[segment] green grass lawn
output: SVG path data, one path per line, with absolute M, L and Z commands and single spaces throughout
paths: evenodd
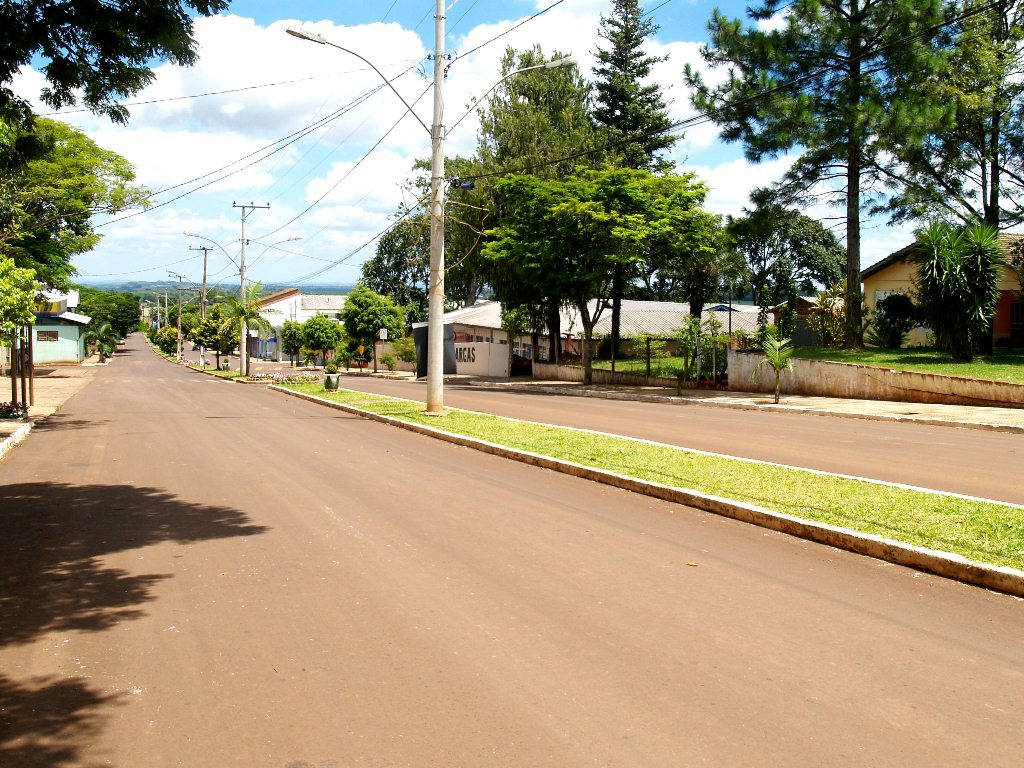
M 684 359 L 680 357 L 665 357 L 651 359 L 651 376 L 665 377 L 675 379 L 678 372 L 684 369 Z M 616 359 L 616 372 L 646 375 L 647 371 L 645 358 Z M 595 359 L 592 364 L 594 369 L 611 370 L 611 360 L 599 360 Z M 710 361 L 707 362 L 706 368 L 710 368 Z
M 996 350 L 991 357 L 976 356 L 971 363 L 953 362 L 949 354 L 932 349 L 916 349 L 851 351 L 821 348 L 797 348 L 793 357 L 812 360 L 840 362 L 882 367 L 890 369 L 923 372 L 992 380 L 1024 383 L 1024 350 Z
M 287 388 L 436 429 L 667 485 L 745 502 L 812 521 L 831 524 L 960 555 L 978 561 L 1024 569 L 1024 508 L 911 490 L 736 459 L 707 455 L 678 448 L 451 409 L 442 417 L 424 415 L 424 404 L 347 390 L 327 394 L 320 385 L 294 385 Z

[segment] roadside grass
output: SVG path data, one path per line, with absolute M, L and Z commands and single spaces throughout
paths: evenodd
M 708 455 L 684 449 L 453 409 L 441 417 L 425 415 L 423 403 L 346 390 L 328 393 L 319 385 L 290 385 L 288 389 L 347 404 L 372 412 L 452 433 L 624 475 L 752 504 L 807 520 L 848 528 L 924 547 L 955 553 L 976 561 L 1024 569 L 1024 508 L 914 490 L 732 458 Z
M 654 377 L 663 377 L 675 379 L 680 371 L 684 370 L 686 361 L 683 357 L 666 357 L 652 358 L 650 375 Z M 625 358 L 616 360 L 616 371 L 624 373 L 647 375 L 647 364 L 645 358 Z M 611 370 L 611 360 L 596 359 L 592 361 L 593 369 Z M 710 368 L 710 359 L 706 365 Z
M 853 351 L 825 348 L 796 348 L 794 358 L 875 366 L 884 368 L 1010 382 L 1024 383 L 1024 350 L 1012 350 L 998 349 L 990 356 L 976 356 L 970 363 L 954 362 L 948 353 L 933 349 L 919 348 L 892 350 L 870 349 L 862 351 Z
M 197 371 L 201 371 L 214 376 L 222 378 L 231 379 L 245 378 L 236 370 L 228 370 L 218 369 L 214 366 L 203 366 L 193 363 L 187 363 L 187 367 Z M 173 357 L 170 358 L 173 362 Z

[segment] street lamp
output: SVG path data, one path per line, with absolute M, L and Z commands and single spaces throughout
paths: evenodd
M 444 413 L 443 394 L 443 323 L 444 301 L 444 209 L 445 195 L 444 172 L 444 140 L 448 132 L 442 123 L 443 109 L 445 10 L 444 0 L 435 0 L 435 41 L 434 54 L 433 113 L 432 126 L 428 128 L 388 79 L 369 61 L 359 54 L 330 42 L 318 34 L 297 28 L 288 28 L 287 33 L 297 38 L 333 47 L 356 56 L 370 66 L 385 82 L 430 135 L 432 148 L 431 176 L 430 231 L 428 297 L 427 386 L 426 409 L 427 415 L 440 415 Z M 532 66 L 507 74 L 486 92 L 484 97 L 506 79 L 523 71 L 575 64 L 573 59 L 565 58 L 541 65 Z

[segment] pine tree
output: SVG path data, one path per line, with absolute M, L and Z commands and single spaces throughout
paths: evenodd
M 647 82 L 653 65 L 664 59 L 648 55 L 643 51 L 644 41 L 659 29 L 650 20 L 644 18 L 637 0 L 613 0 L 612 15 L 601 17 L 599 35 L 608 47 L 599 46 L 597 53 L 598 64 L 593 70 L 595 77 L 595 105 L 593 116 L 597 124 L 605 129 L 610 146 L 608 156 L 614 166 L 656 171 L 669 171 L 673 164 L 659 153 L 672 147 L 679 137 L 667 133 L 671 123 L 659 84 Z M 626 279 L 625 266 L 620 265 L 613 276 L 611 332 L 612 366 L 614 371 L 620 335 L 621 302 Z
M 650 76 L 653 65 L 664 59 L 648 55 L 643 50 L 644 41 L 659 28 L 643 16 L 637 0 L 614 0 L 611 16 L 602 16 L 599 37 L 607 43 L 606 47 L 599 46 L 597 53 L 598 64 L 594 69 L 595 106 L 593 116 L 597 124 L 605 128 L 614 147 L 609 151 L 613 164 L 619 167 L 657 171 L 669 170 L 673 164 L 658 153 L 673 147 L 678 137 L 667 133 L 672 124 L 658 83 L 645 82 Z
M 844 344 L 852 349 L 863 346 L 860 283 L 860 216 L 872 193 L 881 191 L 888 179 L 884 168 L 895 142 L 905 146 L 918 143 L 948 115 L 948 107 L 934 99 L 921 81 L 941 75 L 945 63 L 932 42 L 944 19 L 941 0 L 803 0 L 795 4 L 781 0 L 767 0 L 747 13 L 756 22 L 784 16 L 784 26 L 765 29 L 750 27 L 715 12 L 709 24 L 711 43 L 702 54 L 711 65 L 728 69 L 723 83 L 711 87 L 689 66 L 685 78 L 695 90 L 693 104 L 721 125 L 724 140 L 743 142 L 748 160 L 771 159 L 794 149 L 801 153 L 780 185 L 789 200 L 826 199 L 846 209 L 847 321 Z

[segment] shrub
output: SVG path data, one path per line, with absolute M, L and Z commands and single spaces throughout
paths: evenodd
M 338 366 L 335 362 L 331 361 L 325 365 L 324 370 L 325 374 L 338 374 Z
M 908 295 L 901 293 L 892 293 L 876 302 L 873 323 L 877 333 L 872 334 L 871 341 L 883 341 L 882 347 L 897 349 L 903 345 L 903 336 L 920 323 L 920 312 Z
M 177 353 L 179 335 L 176 326 L 165 325 L 156 333 L 154 341 L 160 351 L 167 355 L 173 355 Z
M 392 350 L 399 360 L 406 363 L 414 363 L 416 359 L 415 343 L 412 337 L 402 337 L 391 342 Z
M 389 353 L 382 356 L 380 361 L 383 366 L 390 372 L 395 372 L 397 365 L 397 361 L 394 355 Z
M 27 415 L 27 409 L 23 404 L 14 402 L 0 402 L 0 418 L 7 419 L 22 418 Z

